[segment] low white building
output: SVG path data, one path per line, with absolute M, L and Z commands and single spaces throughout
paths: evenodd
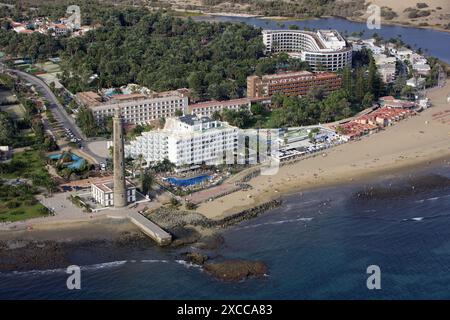
M 426 85 L 425 84 L 426 79 L 421 77 L 415 78 L 417 77 L 413 77 L 413 78 L 408 79 L 406 83 L 407 85 L 412 87 L 415 88 L 422 88 Z
M 396 80 L 396 58 L 394 57 L 389 57 L 384 54 L 378 54 L 374 55 L 375 64 L 376 64 L 379 72 L 384 83 L 390 83 Z
M 372 39 L 367 39 L 361 40 L 359 39 L 354 41 L 350 41 L 353 47 L 353 51 L 360 51 L 365 48 L 366 49 L 370 50 L 373 54 L 382 54 L 385 52 L 386 48 L 384 44 L 376 45 L 376 39 L 370 38 Z
M 106 207 L 114 206 L 114 183 L 112 179 L 107 181 L 95 183 L 91 185 L 91 194 L 95 202 L 96 202 Z M 132 183 L 126 179 L 127 203 L 132 203 L 136 201 L 136 186 Z
M 226 122 L 214 121 L 207 117 L 198 117 L 194 115 L 188 115 L 177 118 L 167 118 L 164 129 L 155 131 L 144 132 L 129 144 L 125 146 L 125 156 L 135 158 L 142 154 L 148 165 L 165 159 L 169 160 L 177 166 L 201 164 L 214 164 L 221 163 L 226 155 L 226 157 L 234 156 L 238 145 L 238 128 L 231 126 Z
M 413 67 L 412 67 L 415 72 L 417 72 L 417 74 L 426 76 L 427 75 L 430 73 L 431 69 L 430 65 L 426 64 L 414 64 Z

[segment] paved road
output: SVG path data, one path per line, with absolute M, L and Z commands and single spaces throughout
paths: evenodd
M 8 69 L 7 71 L 14 73 L 21 78 L 30 83 L 34 85 L 39 92 L 45 97 L 49 104 L 47 107 L 53 114 L 56 120 L 60 123 L 63 128 L 69 128 L 73 132 L 74 136 L 82 140 L 81 146 L 84 148 L 81 150 L 98 162 L 104 162 L 105 158 L 101 157 L 95 153 L 90 150 L 88 145 L 86 136 L 84 134 L 76 124 L 74 119 L 68 114 L 64 108 L 60 103 L 57 98 L 45 82 L 41 79 L 33 75 L 18 70 L 12 69 Z

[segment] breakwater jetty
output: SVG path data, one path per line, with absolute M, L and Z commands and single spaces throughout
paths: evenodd
M 128 216 L 131 222 L 139 228 L 140 230 L 162 246 L 169 245 L 172 241 L 172 236 L 156 224 L 151 221 L 142 215 L 136 212 L 131 212 Z

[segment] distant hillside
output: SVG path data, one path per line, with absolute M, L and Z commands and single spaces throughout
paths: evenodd
M 267 0 L 161 0 L 157 2 L 150 1 L 153 5 L 160 4 L 170 4 L 171 8 L 176 9 L 199 10 L 207 12 L 225 12 L 234 13 L 253 14 L 269 16 L 283 16 L 300 18 L 314 16 L 333 15 L 349 17 L 355 15 L 361 15 L 362 11 L 365 7 L 364 0 Z
M 382 7 L 383 16 L 385 21 L 422 26 L 437 26 L 446 29 L 450 29 L 450 0 L 403 0 L 399 1 L 385 0 L 365 0 L 366 4 L 375 4 Z

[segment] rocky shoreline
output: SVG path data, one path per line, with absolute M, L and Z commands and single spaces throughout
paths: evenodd
M 186 211 L 171 207 L 161 207 L 145 214 L 148 219 L 155 223 L 168 232 L 172 234 L 174 240 L 170 246 L 177 247 L 188 244 L 201 243 L 209 242 L 210 247 L 210 241 L 217 242 L 217 231 L 247 220 L 254 218 L 267 211 L 279 207 L 282 203 L 281 199 L 275 199 L 254 207 L 243 210 L 235 214 L 216 220 L 210 219 L 199 213 L 192 211 Z
M 198 252 L 187 252 L 182 254 L 183 260 L 189 263 L 200 266 L 210 275 L 219 280 L 230 282 L 242 281 L 249 278 L 261 278 L 268 275 L 268 267 L 264 262 L 260 261 L 234 260 L 228 260 L 217 262 L 208 262 L 210 258 L 206 255 Z
M 73 241 L 65 240 L 60 241 L 54 240 L 30 240 L 28 239 L 0 240 L 0 272 L 39 270 L 49 270 L 63 268 L 73 264 L 77 264 L 77 261 L 73 258 L 72 253 L 81 248 L 104 248 L 105 253 L 110 252 L 111 259 L 115 260 L 114 251 L 129 248 L 144 248 L 149 245 L 149 240 L 142 233 L 133 233 L 121 232 L 116 239 L 97 239 L 77 240 Z
M 111 262 L 120 258 L 120 252 L 124 249 L 146 248 L 153 243 L 138 230 L 132 228 L 124 222 L 105 220 L 101 223 L 95 220 L 90 224 L 77 225 L 63 230 L 50 230 L 18 231 L 5 234 L 0 239 L 0 272 L 59 269 L 77 263 L 72 254 L 80 249 L 93 248 L 104 248 L 103 252 Z M 181 254 L 181 258 L 188 263 L 198 265 L 208 274 L 219 280 L 228 281 L 240 281 L 250 277 L 262 277 L 268 273 L 268 267 L 260 261 L 226 260 L 217 256 L 212 252 L 224 245 L 224 239 L 219 231 L 240 222 L 254 218 L 266 211 L 281 206 L 281 200 L 273 200 L 252 208 L 247 209 L 228 217 L 218 220 L 209 219 L 196 212 L 179 210 L 175 208 L 162 207 L 148 214 L 149 218 L 174 235 L 174 242 L 168 247 L 169 253 L 180 257 L 179 249 L 189 245 L 191 250 Z M 208 256 L 203 251 L 213 255 Z
M 194 251 L 185 252 L 181 254 L 181 258 L 188 263 L 200 266 L 209 274 L 218 280 L 227 281 L 240 281 L 250 278 L 260 278 L 266 276 L 269 271 L 268 266 L 263 261 L 231 260 L 227 260 L 211 261 L 211 257 L 197 250 L 213 250 L 218 248 L 223 245 L 224 240 L 218 231 L 241 222 L 252 219 L 267 211 L 281 206 L 282 202 L 280 199 L 275 199 L 218 220 L 209 219 L 202 215 L 195 212 L 179 210 L 175 208 L 162 207 L 147 214 L 147 218 L 151 220 L 172 234 L 174 239 L 170 247 L 178 247 L 190 244 Z

